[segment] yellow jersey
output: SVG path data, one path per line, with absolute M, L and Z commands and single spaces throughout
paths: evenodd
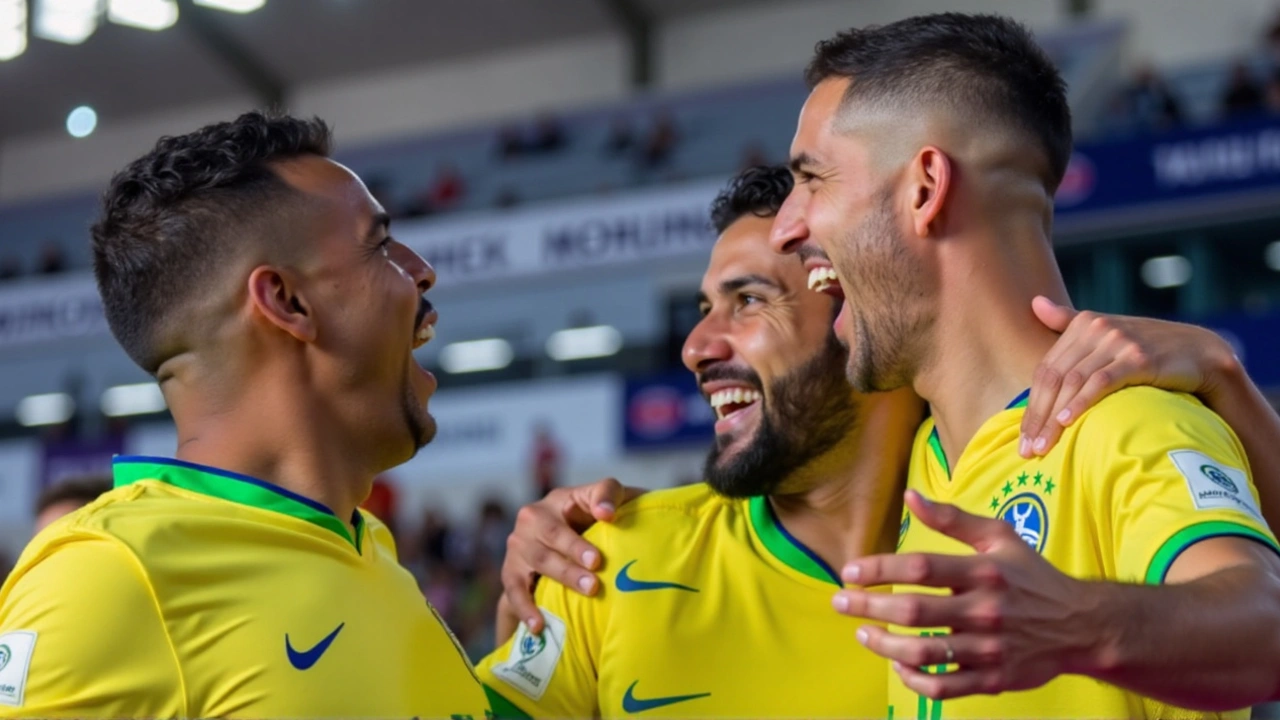
M 948 467 L 931 418 L 921 426 L 913 448 L 908 484 L 928 498 L 955 505 L 971 513 L 999 518 L 1013 525 L 1019 536 L 1062 572 L 1080 579 L 1159 584 L 1182 550 L 1208 537 L 1233 536 L 1254 539 L 1275 549 L 1276 543 L 1259 510 L 1244 451 L 1231 428 L 1194 398 L 1145 387 L 1124 389 L 1106 398 L 1066 429 L 1057 445 L 1044 458 L 1022 459 L 1017 452 L 1026 393 L 982 426 L 952 468 Z M 1036 690 L 935 701 L 913 693 L 891 672 L 888 714 L 893 718 L 1093 717 L 1248 717 L 1248 713 L 1200 713 L 1166 706 L 1088 677 L 1062 676 Z M 971 547 L 935 532 L 904 513 L 899 552 L 972 554 Z M 931 592 L 925 588 L 900 586 L 896 592 Z
M 639 713 L 655 717 L 880 717 L 884 710 L 888 665 L 853 639 L 862 622 L 837 614 L 830 603 L 841 582 L 829 566 L 785 531 L 766 498 L 726 499 L 701 484 L 649 493 L 620 508 L 615 523 L 595 525 L 587 534 L 605 558 L 600 592 L 590 599 L 544 579 L 535 594 L 547 623 L 541 637 L 530 635 L 522 623 L 513 637 L 476 667 L 484 684 L 507 701 L 493 699 L 498 717 L 617 717 Z
M 255 478 L 169 459 L 119 456 L 114 463 L 115 489 L 46 529 L 29 544 L 0 593 L 0 716 L 155 717 L 486 717 L 488 698 L 452 635 L 426 602 L 411 575 L 398 565 L 391 534 L 375 518 L 356 512 L 354 536 L 325 506 Z

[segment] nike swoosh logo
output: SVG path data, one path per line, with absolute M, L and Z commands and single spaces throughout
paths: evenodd
M 629 568 L 636 563 L 635 559 L 620 569 L 615 579 L 615 587 L 622 592 L 632 592 L 663 589 L 677 589 L 698 593 L 697 589 L 676 583 L 643 581 L 634 579 L 629 575 Z
M 302 651 L 295 650 L 292 646 L 288 634 L 286 634 L 286 649 L 289 661 L 293 667 L 299 670 L 306 670 L 314 666 L 330 646 L 346 623 L 342 623 L 317 644 L 308 650 Z
M 712 693 L 703 693 L 647 699 L 636 699 L 632 692 L 639 681 L 634 681 L 624 695 L 622 706 L 625 713 L 638 713 L 675 704 L 710 696 Z

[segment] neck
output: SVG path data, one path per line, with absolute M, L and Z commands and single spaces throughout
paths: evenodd
M 1035 369 L 1059 337 L 1035 318 L 1030 305 L 1037 294 L 1066 305 L 1070 302 L 1042 226 L 1028 223 L 1022 228 L 1008 228 L 988 236 L 959 239 L 939 261 L 947 270 L 942 277 L 935 334 L 925 367 L 917 374 L 914 385 L 918 393 L 928 401 L 949 466 L 954 468 L 965 447 L 987 419 L 1004 409 L 1011 400 L 1031 385 Z
M 367 459 L 351 447 L 351 437 L 317 420 L 327 413 L 315 400 L 315 394 L 287 384 L 260 381 L 237 385 L 234 400 L 219 401 L 206 384 L 199 387 L 183 386 L 176 377 L 165 386 L 178 430 L 177 459 L 215 467 L 265 480 L 328 507 L 353 534 L 352 518 L 360 502 L 367 496 L 376 472 L 367 468 Z
M 769 497 L 779 519 L 789 532 L 834 568 L 867 555 L 894 551 L 895 547 L 905 478 L 914 432 L 923 414 L 923 404 L 910 390 L 865 395 L 860 401 L 857 424 L 843 441 L 804 471 L 784 483 L 783 491 Z

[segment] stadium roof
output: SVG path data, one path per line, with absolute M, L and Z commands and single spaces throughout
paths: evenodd
M 92 105 L 102 114 L 123 118 L 254 92 L 262 96 L 270 90 L 400 66 L 421 64 L 610 31 L 623 32 L 638 18 L 653 22 L 723 7 L 748 4 L 762 0 L 269 0 L 261 10 L 240 16 L 179 1 L 180 16 L 176 25 L 158 33 L 102 22 L 94 34 L 78 46 L 31 38 L 25 53 L 0 65 L 0 138 L 60 128 L 69 110 L 80 104 Z

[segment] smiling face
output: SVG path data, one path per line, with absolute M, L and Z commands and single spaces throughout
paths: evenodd
M 683 353 L 686 366 L 697 375 L 700 388 L 716 410 L 715 443 L 706 461 L 704 479 L 718 492 L 732 498 L 775 493 L 789 476 L 827 451 L 854 429 L 856 405 L 844 377 L 845 352 L 830 329 L 835 307 L 829 296 L 808 290 L 808 276 L 800 260 L 773 253 L 767 245 L 772 219 L 746 215 L 729 226 L 715 244 L 698 300 L 704 317 L 687 338 Z
M 916 254 L 906 222 L 895 209 L 894 178 L 874 154 L 871 133 L 852 133 L 839 126 L 841 104 L 850 81 L 839 78 L 820 82 L 804 105 L 791 149 L 795 187 L 778 213 L 771 242 L 775 250 L 798 253 L 808 270 L 815 273 L 831 265 L 839 288 L 836 293 L 845 299 L 835 323 L 836 332 L 849 349 L 848 380 L 860 392 L 889 391 L 909 384 L 919 359 L 915 349 L 932 316 L 934 292 L 929 283 L 926 265 Z
M 277 170 L 288 183 L 317 199 L 311 260 L 304 265 L 303 293 L 315 310 L 317 363 L 316 383 L 327 397 L 341 427 L 373 449 L 387 468 L 405 461 L 434 437 L 436 426 L 426 406 L 437 385 L 434 376 L 417 364 L 412 352 L 433 337 L 436 314 L 423 294 L 435 283 L 435 273 L 428 263 L 389 234 L 389 217 L 356 176 L 343 166 L 323 158 L 309 157 L 282 163 Z

